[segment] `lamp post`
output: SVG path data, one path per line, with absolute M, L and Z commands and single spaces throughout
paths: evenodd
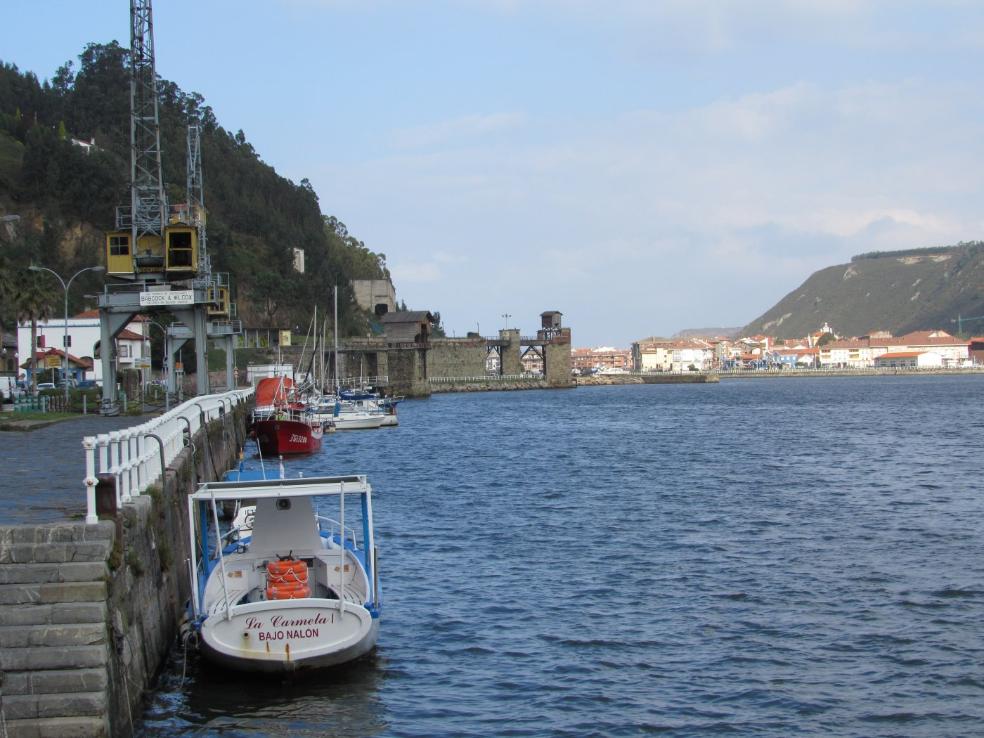
M 147 322 L 151 325 L 155 326 L 162 331 L 163 337 L 162 362 L 162 378 L 164 382 L 165 400 L 165 412 L 170 411 L 170 397 L 167 376 L 169 370 L 168 363 L 167 330 L 165 326 L 158 322 L 148 318 Z M 149 357 L 152 351 L 148 351 Z
M 67 409 L 69 397 L 68 368 L 68 300 L 69 288 L 74 279 L 84 272 L 89 271 L 101 272 L 105 271 L 105 267 L 100 265 L 83 268 L 70 277 L 66 282 L 58 273 L 51 269 L 36 265 L 32 265 L 28 267 L 30 271 L 37 272 L 45 271 L 50 273 L 58 279 L 64 290 L 64 322 L 63 345 L 63 380 L 65 384 L 64 395 Z M 32 351 L 36 349 L 32 346 Z

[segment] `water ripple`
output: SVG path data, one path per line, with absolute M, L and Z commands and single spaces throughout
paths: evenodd
M 980 377 L 724 382 L 717 386 L 639 386 L 437 397 L 403 404 L 399 429 L 332 435 L 319 458 L 288 462 L 289 470 L 367 473 L 374 486 L 385 610 L 377 656 L 341 671 L 282 685 L 219 674 L 192 658 L 183 685 L 179 650 L 144 715 L 143 735 L 628 736 L 786 735 L 923 736 L 976 734 L 984 722 L 984 632 L 984 502 L 969 474 L 980 452 L 980 412 L 970 398 L 984 387 Z

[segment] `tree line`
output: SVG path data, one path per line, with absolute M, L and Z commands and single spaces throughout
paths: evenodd
M 36 288 L 46 308 L 60 303 L 62 295 L 24 268 L 33 261 L 65 274 L 103 262 L 102 232 L 113 227 L 116 205 L 129 203 L 129 51 L 116 42 L 87 45 L 76 61 L 65 62 L 48 81 L 0 60 L 0 210 L 22 214 L 15 231 L 0 229 L 0 310 L 5 321 L 25 317 L 20 305 L 40 301 L 22 296 Z M 349 280 L 389 277 L 384 254 L 374 252 L 352 234 L 336 216 L 323 216 L 317 195 L 307 179 L 295 184 L 263 162 L 242 131 L 225 130 L 200 94 L 183 92 L 175 83 L 159 77 L 158 84 L 163 171 L 169 203 L 185 201 L 187 126 L 200 125 L 208 227 L 208 243 L 214 271 L 230 273 L 240 316 L 252 327 L 285 327 L 304 323 L 315 305 L 330 306 L 332 286 L 338 285 L 341 332 L 365 334 L 372 318 L 356 308 Z M 82 295 L 98 290 L 99 278 L 85 273 L 71 296 L 72 310 L 82 308 Z M 294 271 L 294 248 L 305 250 L 305 274 Z M 87 148 L 72 143 L 72 139 L 95 144 Z

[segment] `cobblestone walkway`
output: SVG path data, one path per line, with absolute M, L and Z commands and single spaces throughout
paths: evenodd
M 83 436 L 99 434 L 145 422 L 147 418 L 130 416 L 106 417 L 93 415 L 65 421 L 32 432 L 0 431 L 0 525 L 52 523 L 83 519 L 85 512 L 85 493 L 83 483 L 85 475 L 85 458 L 82 443 Z

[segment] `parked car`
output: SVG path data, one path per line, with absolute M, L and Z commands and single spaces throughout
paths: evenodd
M 96 380 L 82 380 L 77 383 L 77 388 L 82 389 L 89 389 L 96 388 L 99 386 Z
M 37 388 L 38 391 L 51 390 L 57 389 L 53 382 L 41 382 L 43 383 L 38 383 Z

